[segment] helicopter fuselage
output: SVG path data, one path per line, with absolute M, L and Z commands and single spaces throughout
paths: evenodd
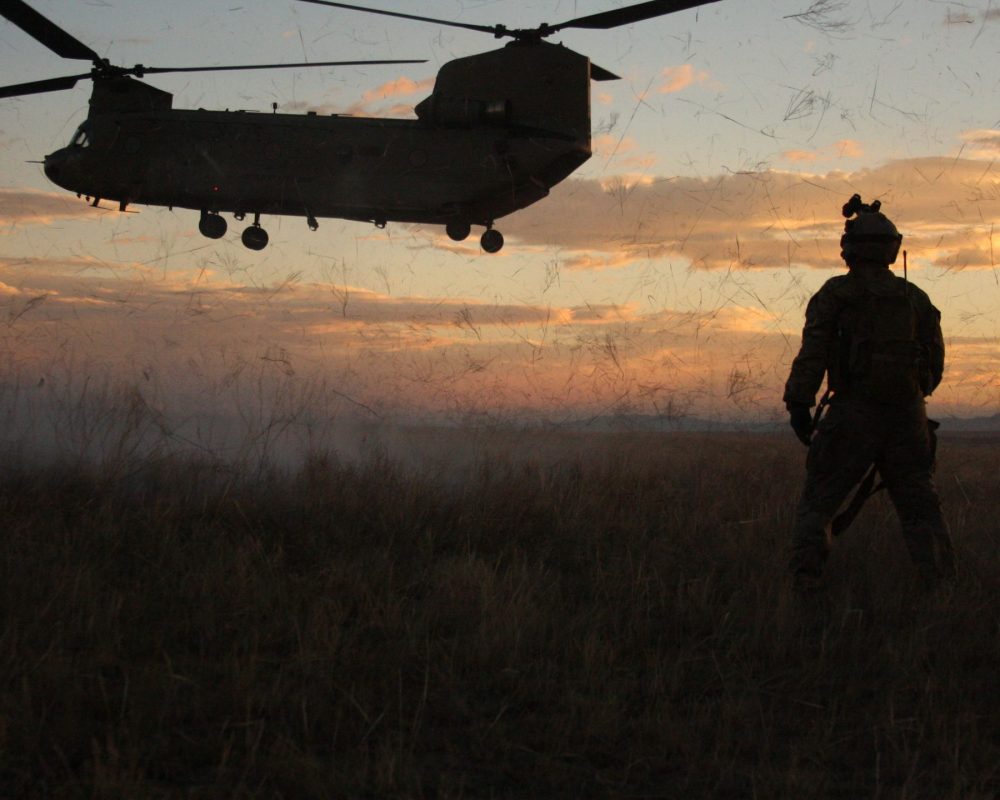
M 560 45 L 520 43 L 448 62 L 439 71 L 432 94 L 416 106 L 416 119 L 232 111 L 173 109 L 172 95 L 126 75 L 95 79 L 89 116 L 69 146 L 46 156 L 45 173 L 54 183 L 84 196 L 117 202 L 122 210 L 132 203 L 200 210 L 202 233 L 217 239 L 227 231 L 221 214 L 254 215 L 253 229 L 245 230 L 244 243 L 257 250 L 266 245 L 267 235 L 260 226 L 261 214 L 303 216 L 314 230 L 323 217 L 375 222 L 379 226 L 392 222 L 444 224 L 451 239 L 464 240 L 473 224 L 486 227 L 483 248 L 495 253 L 504 243 L 493 221 L 540 200 L 590 157 L 590 60 Z
M 212 212 L 254 213 L 339 218 L 377 222 L 446 223 L 459 216 L 481 226 L 537 201 L 590 157 L 590 143 L 498 126 L 470 129 L 431 126 L 419 120 L 173 109 L 147 112 L 99 112 L 90 116 L 83 137 L 46 157 L 45 172 L 53 182 L 75 193 L 126 203 L 181 207 Z
M 320 217 L 366 220 L 382 226 L 390 221 L 443 224 L 450 239 L 464 241 L 474 223 L 486 228 L 479 241 L 486 252 L 499 252 L 504 242 L 493 221 L 540 200 L 591 156 L 590 82 L 618 77 L 566 47 L 549 43 L 546 38 L 566 29 L 608 30 L 719 1 L 715 0 L 647 0 L 532 28 L 482 25 L 330 0 L 301 0 L 311 4 L 470 30 L 513 40 L 502 48 L 448 61 L 439 69 L 432 94 L 415 106 L 416 119 L 277 114 L 240 111 L 174 110 L 170 94 L 138 80 L 152 74 L 412 63 L 409 59 L 170 67 L 118 66 L 21 0 L 0 0 L 0 15 L 64 59 L 91 62 L 90 72 L 0 86 L 0 98 L 68 90 L 82 80 L 93 80 L 90 113 L 69 146 L 45 157 L 45 172 L 52 181 L 98 204 L 103 199 L 117 201 L 121 210 L 133 203 L 199 209 L 199 231 L 211 238 L 222 238 L 228 229 L 223 212 L 254 219 L 241 236 L 247 248 L 262 250 L 269 238 L 260 224 L 261 214 L 300 215 L 315 231 Z

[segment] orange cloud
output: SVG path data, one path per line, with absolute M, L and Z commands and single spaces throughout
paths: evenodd
M 694 84 L 706 83 L 709 79 L 709 74 L 705 71 L 696 69 L 690 64 L 664 68 L 661 73 L 664 79 L 658 89 L 658 93 L 676 93 Z
M 403 96 L 410 96 L 417 93 L 430 90 L 434 84 L 434 78 L 416 81 L 404 76 L 388 82 L 364 93 L 362 103 L 369 104 L 392 98 Z
M 838 154 L 838 157 L 851 158 L 860 158 L 864 153 L 861 144 L 855 140 L 848 139 L 844 139 L 837 142 L 834 147 Z
M 782 159 L 790 163 L 813 163 L 823 161 L 832 161 L 845 158 L 860 158 L 863 154 L 863 149 L 860 143 L 855 140 L 843 139 L 828 147 L 812 151 L 796 149 L 786 151 L 782 153 Z
M 636 141 L 631 137 L 620 137 L 607 134 L 601 134 L 592 138 L 591 146 L 592 152 L 596 157 L 606 158 L 619 153 L 627 153 L 636 149 Z
M 966 145 L 971 145 L 974 155 L 985 158 L 1000 155 L 1000 130 L 992 129 L 981 129 L 967 131 L 962 133 L 961 138 Z
M 0 189 L 0 223 L 48 224 L 57 219 L 90 216 L 102 213 L 83 201 L 70 194 L 62 192 L 47 192 L 19 189 Z
M 340 113 L 359 116 L 394 117 L 412 115 L 413 103 L 392 102 L 390 106 L 385 106 L 386 101 L 393 101 L 398 98 L 411 96 L 432 90 L 435 78 L 416 80 L 403 76 L 385 83 L 364 93 L 361 99 L 351 104 L 345 109 L 338 109 L 332 105 L 314 106 L 306 106 L 311 110 L 318 110 L 322 113 Z M 293 110 L 289 104 L 289 110 Z
M 584 252 L 575 254 L 560 260 L 561 267 L 571 270 L 597 270 L 621 268 L 626 267 L 640 259 L 639 255 L 625 252 L 608 255 Z
M 637 170 L 639 174 L 626 178 L 630 184 L 648 179 L 648 172 L 657 163 L 657 157 L 651 153 L 637 153 L 637 143 L 632 137 L 620 137 L 604 134 L 593 137 L 591 145 L 593 154 L 598 157 L 614 163 L 616 170 Z M 616 176 L 608 181 L 618 181 L 620 176 Z

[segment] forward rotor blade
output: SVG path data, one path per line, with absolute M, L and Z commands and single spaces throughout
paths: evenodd
M 720 0 L 649 0 L 649 1 L 626 7 L 581 17 L 551 26 L 545 26 L 546 33 L 555 32 L 566 28 L 609 29 L 715 2 Z
M 0 0 L 0 14 L 37 40 L 62 57 L 97 62 L 101 59 L 96 52 L 50 21 L 21 0 Z
M 4 98 L 69 89 L 73 88 L 79 80 L 92 77 L 90 73 L 80 75 L 69 76 L 0 87 L 0 98 Z
M 300 0 L 300 2 L 308 2 L 314 4 L 360 11 L 376 14 L 432 23 L 447 26 L 488 33 L 496 36 L 502 28 L 497 26 L 488 26 L 462 23 L 451 20 L 445 20 L 371 8 L 328 0 Z
M 357 60 L 353 61 L 315 62 L 250 65 L 240 65 L 193 67 L 166 68 L 138 66 L 127 71 L 138 75 L 192 72 L 257 70 L 265 69 L 300 68 L 366 65 L 426 63 L 426 60 Z
M 115 68 L 109 77 L 115 75 L 137 75 L 192 72 L 223 71 L 346 66 L 422 63 L 426 60 L 360 60 L 356 61 L 287 63 L 282 64 L 163 68 L 138 65 L 132 68 Z M 106 77 L 92 72 L 73 76 L 69 76 L 0 87 L 0 98 L 4 98 L 69 89 L 73 88 L 79 80 Z

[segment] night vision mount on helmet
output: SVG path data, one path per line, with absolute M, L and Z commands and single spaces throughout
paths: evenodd
M 860 195 L 856 194 L 843 206 L 842 213 L 846 219 L 844 233 L 841 238 L 842 257 L 849 265 L 853 263 L 873 263 L 883 265 L 895 263 L 902 241 L 902 236 L 892 222 L 880 211 L 881 202 L 876 200 L 870 204 L 863 203 Z

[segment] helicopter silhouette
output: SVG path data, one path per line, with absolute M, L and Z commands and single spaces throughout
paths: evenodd
M 441 224 L 452 241 L 465 241 L 474 225 L 485 227 L 479 243 L 488 254 L 498 252 L 505 242 L 494 221 L 540 200 L 591 157 L 590 81 L 618 78 L 580 54 L 544 39 L 564 29 L 609 29 L 711 3 L 719 0 L 654 0 L 527 29 L 477 25 L 324 0 L 298 1 L 475 31 L 513 40 L 500 49 L 452 60 L 440 67 L 432 93 L 415 107 L 416 119 L 277 113 L 239 111 L 172 108 L 172 95 L 138 79 L 161 73 L 328 67 L 367 64 L 424 63 L 416 60 L 347 61 L 170 68 L 114 65 L 21 0 L 0 0 L 0 14 L 63 58 L 92 62 L 90 72 L 0 87 L 0 98 L 70 89 L 85 78 L 93 81 L 89 112 L 68 145 L 44 157 L 44 173 L 53 182 L 98 206 L 102 200 L 116 201 L 121 212 L 132 203 L 200 211 L 199 231 L 214 240 L 227 234 L 226 212 L 239 221 L 252 214 L 253 222 L 241 232 L 243 245 L 255 251 L 266 247 L 269 235 L 259 222 L 263 214 L 301 216 L 315 232 L 320 217 L 370 222 L 381 228 L 390 222 Z

